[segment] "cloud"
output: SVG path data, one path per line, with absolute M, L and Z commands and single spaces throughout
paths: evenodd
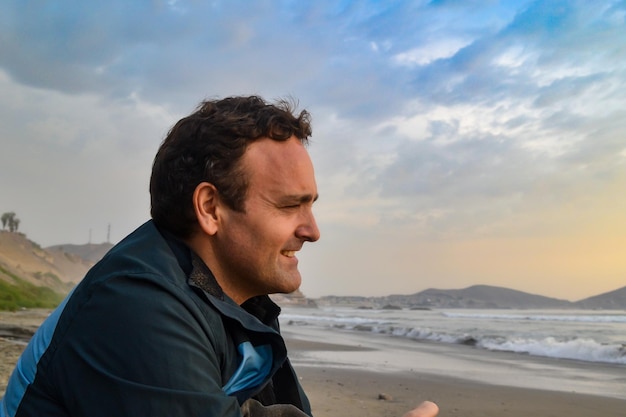
M 112 104 L 93 95 L 72 96 L 13 84 L 5 74 L 0 73 L 0 86 L 6 94 L 0 105 L 3 122 L 0 126 L 0 136 L 5 138 L 4 151 L 0 153 L 0 186 L 4 192 L 5 210 L 15 210 L 22 220 L 21 228 L 35 239 L 43 234 L 46 238 L 39 239 L 39 244 L 54 244 L 61 237 L 70 242 L 85 242 L 88 230 L 99 225 L 104 231 L 107 222 L 114 222 L 113 238 L 120 238 L 146 217 L 147 195 L 147 179 L 152 158 L 166 130 L 174 116 L 158 106 L 136 100 L 129 100 Z M 104 233 L 100 233 L 100 239 L 104 240 Z
M 623 29 L 623 12 L 614 7 L 596 8 L 587 4 L 558 4 L 535 2 L 496 32 L 488 32 L 446 57 L 425 60 L 419 65 L 408 65 L 414 72 L 413 92 L 416 98 L 404 101 L 396 116 L 374 127 L 373 135 L 387 142 L 387 147 L 377 153 L 369 153 L 353 170 L 354 183 L 343 187 L 349 195 L 363 194 L 389 200 L 378 207 L 379 219 L 387 217 L 414 223 L 416 217 L 431 219 L 433 230 L 456 226 L 450 216 L 462 216 L 466 212 L 476 219 L 477 228 L 517 211 L 536 205 L 544 186 L 551 196 L 541 204 L 566 204 L 582 183 L 591 188 L 602 178 L 614 177 L 624 170 L 620 153 L 625 103 L 618 92 L 624 90 L 624 61 L 612 59 L 624 48 L 623 42 L 609 42 L 608 37 Z M 570 39 L 586 39 L 580 52 Z M 606 48 L 600 48 L 605 41 L 612 44 Z M 590 36 L 599 27 L 601 33 Z
M 5 4 L 0 19 L 0 133 L 5 151 L 0 153 L 0 184 L 6 209 L 18 212 L 25 231 L 42 244 L 85 241 L 88 229 L 105 229 L 109 221 L 116 240 L 148 217 L 147 183 L 153 154 L 170 126 L 204 98 L 240 94 L 260 94 L 269 99 L 292 96 L 312 113 L 314 133 L 311 148 L 321 195 L 316 207 L 323 234 L 319 254 L 330 271 L 339 261 L 331 255 L 355 247 L 364 253 L 360 272 L 383 271 L 372 253 L 403 254 L 401 264 L 409 268 L 415 252 L 446 254 L 442 241 L 466 249 L 470 238 L 491 239 L 559 233 L 591 222 L 585 210 L 597 210 L 601 203 L 618 208 L 607 190 L 620 189 L 626 169 L 624 138 L 626 111 L 626 10 L 623 2 L 545 1 L 505 2 L 454 1 L 336 2 L 155 1 L 151 2 L 58 2 L 38 4 L 14 0 Z M 429 261 L 435 275 L 437 259 Z

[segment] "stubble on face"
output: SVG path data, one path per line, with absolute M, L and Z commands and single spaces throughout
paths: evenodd
M 256 295 L 275 293 L 289 293 L 299 288 L 301 281 L 296 254 L 306 241 L 316 241 L 320 236 L 311 209 L 317 195 L 313 166 L 307 151 L 299 140 L 294 137 L 284 142 L 264 138 L 250 144 L 240 163 L 249 180 L 245 203 L 245 212 L 237 212 L 223 207 L 221 228 L 216 235 L 216 253 L 219 263 L 216 275 L 225 292 L 238 302 Z

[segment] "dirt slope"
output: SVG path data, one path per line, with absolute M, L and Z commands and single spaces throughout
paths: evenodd
M 46 250 L 20 233 L 13 233 L 6 231 L 0 231 L 0 279 L 11 283 L 15 282 L 14 276 L 38 286 L 47 286 L 59 292 L 66 292 L 83 278 L 85 274 L 94 263 L 93 261 L 88 261 L 78 256 L 58 249 L 52 250 Z

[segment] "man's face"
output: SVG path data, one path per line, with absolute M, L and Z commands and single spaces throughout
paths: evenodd
M 222 205 L 222 224 L 216 235 L 216 253 L 218 260 L 218 271 L 214 271 L 227 294 L 239 303 L 253 296 L 274 293 L 289 293 L 299 288 L 301 281 L 296 254 L 302 247 L 305 241 L 313 242 L 319 239 L 320 234 L 312 212 L 312 206 L 317 197 L 317 190 L 312 162 L 305 148 L 297 138 L 293 137 L 284 142 L 263 138 L 249 145 L 242 159 L 241 163 L 249 181 L 243 213 L 232 210 Z

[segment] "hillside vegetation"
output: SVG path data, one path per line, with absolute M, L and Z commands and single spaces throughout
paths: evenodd
M 77 245 L 70 245 L 70 250 L 64 250 L 63 245 L 45 249 L 36 243 L 29 240 L 24 234 L 2 230 L 0 234 L 0 310 L 15 310 L 23 308 L 52 308 L 57 306 L 68 292 L 79 282 L 98 259 L 97 254 L 103 255 L 112 245 L 107 243 L 98 245 L 81 245 L 94 254 L 90 259 L 85 259 L 71 251 Z
M 55 308 L 62 300 L 64 295 L 57 292 L 46 286 L 36 286 L 14 275 L 0 266 L 0 273 L 13 278 L 14 284 L 0 280 L 0 310 L 5 310 L 14 311 L 23 308 Z

